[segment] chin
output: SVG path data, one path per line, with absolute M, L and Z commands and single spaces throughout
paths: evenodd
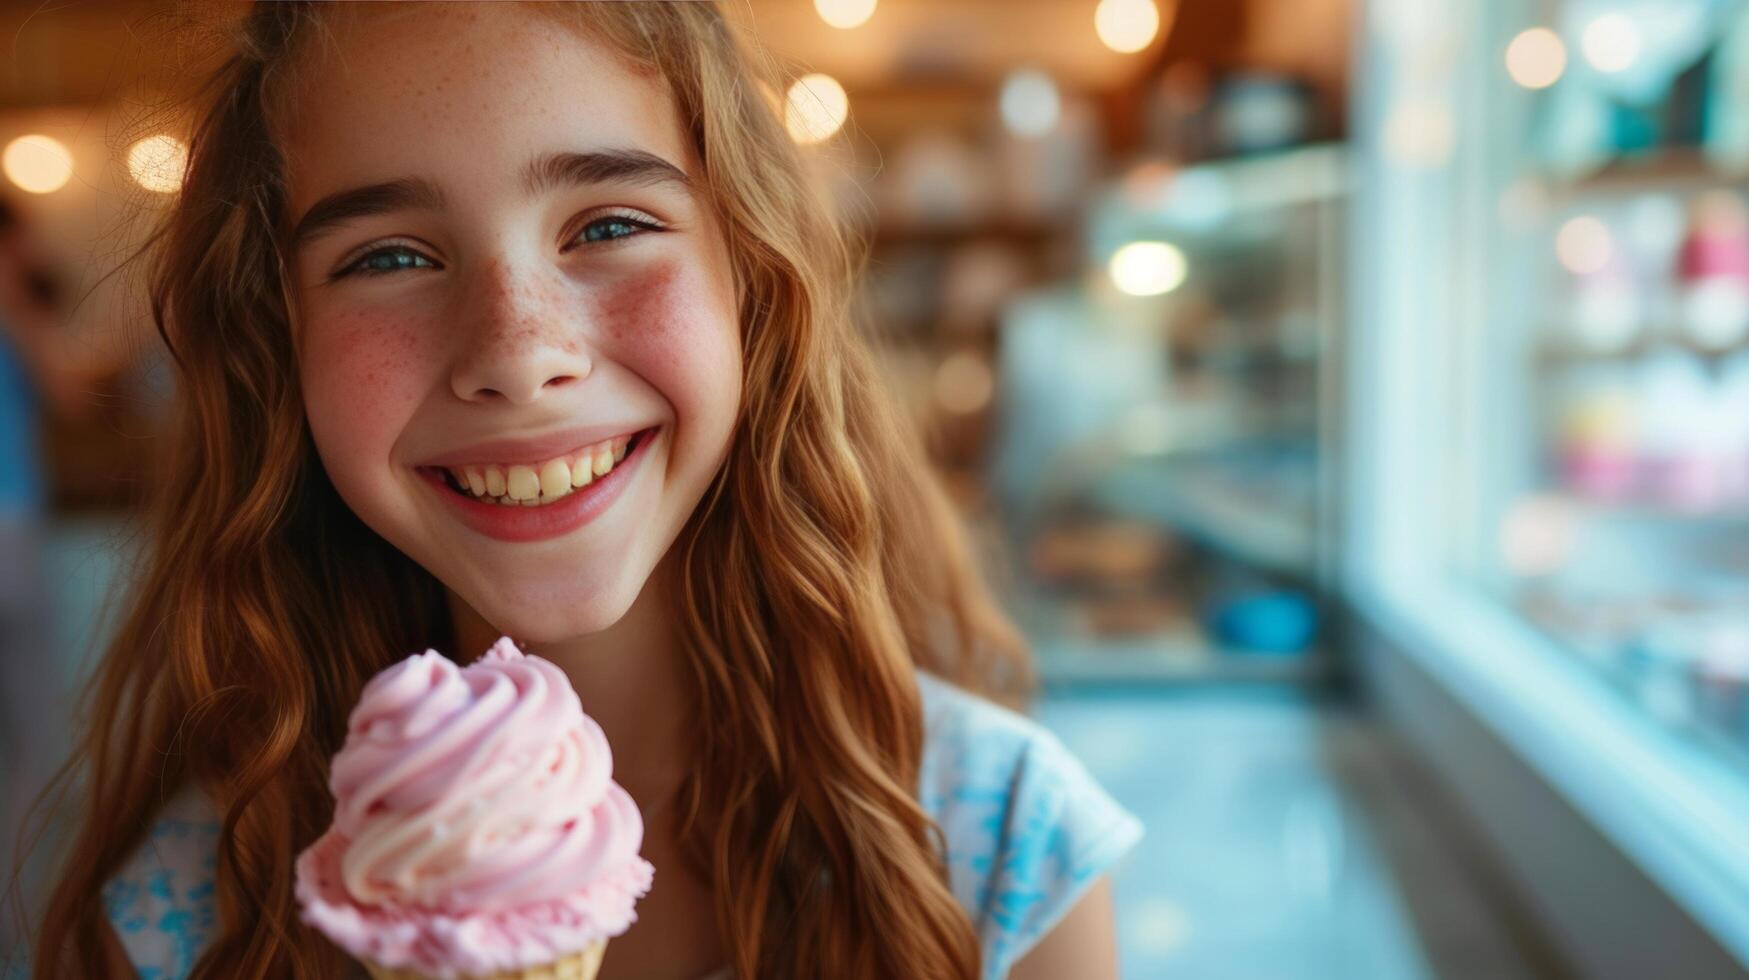
M 496 595 L 473 605 L 497 630 L 521 642 L 535 645 L 558 643 L 607 630 L 623 618 L 638 594 L 637 583 L 613 583 L 606 588 L 543 590 L 536 594 Z

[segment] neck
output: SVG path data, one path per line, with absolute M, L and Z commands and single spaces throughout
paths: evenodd
M 688 714 L 687 677 L 673 610 L 671 579 L 664 563 L 659 565 L 627 612 L 609 628 L 569 640 L 523 646 L 524 651 L 551 661 L 569 677 L 586 713 L 600 725 L 613 752 L 613 777 L 638 803 L 648 819 L 664 808 L 685 773 L 684 721 Z M 450 605 L 460 655 L 484 650 L 502 634 L 452 591 Z

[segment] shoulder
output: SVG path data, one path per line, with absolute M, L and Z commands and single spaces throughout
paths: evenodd
M 188 787 L 167 802 L 144 841 L 121 870 L 105 885 L 103 896 L 108 920 L 142 980 L 170 980 L 187 976 L 215 928 L 213 886 L 220 821 L 201 792 Z
M 1137 843 L 1143 833 L 1140 822 L 1106 793 L 1075 756 L 1053 734 L 1028 718 L 920 672 L 926 739 L 919 785 L 919 802 L 942 828 L 951 886 L 979 930 L 988 977 L 1000 977 L 1056 924 L 1088 889 Z

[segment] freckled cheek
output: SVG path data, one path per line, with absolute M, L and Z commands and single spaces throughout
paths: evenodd
M 713 420 L 731 421 L 738 406 L 741 372 L 739 345 L 733 321 L 701 311 L 663 322 L 629 360 L 630 365 L 668 401 L 682 426 L 698 427 Z
M 728 438 L 739 405 L 742 369 L 739 330 L 730 292 L 703 273 L 701 264 L 675 264 L 622 285 L 598 311 L 607 327 L 611 356 L 654 388 L 671 406 L 678 424 L 677 453 L 703 452 L 716 455 Z
M 438 358 L 419 341 L 435 332 L 403 320 L 357 316 L 305 324 L 305 345 L 300 365 L 306 412 L 316 444 L 335 482 L 345 484 L 363 473 L 381 470 L 401 434 L 437 378 Z

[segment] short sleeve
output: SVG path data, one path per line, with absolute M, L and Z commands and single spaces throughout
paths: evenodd
M 145 840 L 123 868 L 104 886 L 103 899 L 108 919 L 141 980 L 178 980 L 187 976 L 212 935 L 215 924 L 214 879 L 219 826 L 202 797 L 187 790 L 169 802 Z
M 1112 798 L 1054 736 L 1045 734 L 1028 746 L 1014 785 L 992 888 L 991 914 L 1002 930 L 988 950 L 995 976 L 1000 977 L 1065 917 L 1090 887 L 1139 841 L 1143 832 L 1140 822 Z
M 1142 823 L 1115 801 L 1055 736 L 1029 720 L 932 679 L 924 680 L 927 737 L 919 800 L 943 828 L 951 883 L 957 897 L 975 920 L 984 954 L 986 980 L 999 980 L 1067 914 L 1100 877 L 1112 870 L 1143 836 Z

